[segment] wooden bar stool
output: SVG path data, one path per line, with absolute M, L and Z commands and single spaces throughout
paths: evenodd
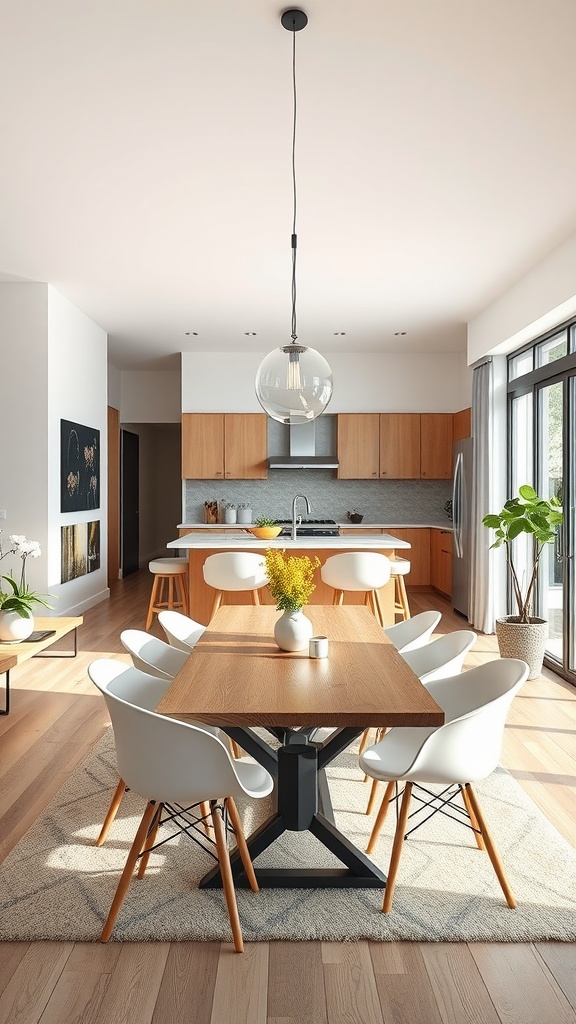
M 148 630 L 153 620 L 154 614 L 164 609 L 180 610 L 187 615 L 188 609 L 186 582 L 186 577 L 188 570 L 188 560 L 183 558 L 158 558 L 149 562 L 149 570 L 154 576 L 145 629 Z
M 394 582 L 395 590 L 395 606 L 394 604 L 395 615 L 399 615 L 402 620 L 408 620 L 411 616 L 404 579 L 404 576 L 410 572 L 411 564 L 409 560 L 398 557 L 390 561 L 391 571 L 391 577 Z
M 385 626 L 378 592 L 380 588 L 386 585 L 390 579 L 392 562 L 385 556 L 376 552 L 361 552 L 346 552 L 329 557 L 321 568 L 321 580 L 334 589 L 333 604 L 343 604 L 344 592 L 365 592 L 365 603 L 369 606 L 380 625 Z
M 238 592 L 251 591 L 253 604 L 258 606 L 260 602 L 258 591 L 268 583 L 263 556 L 255 553 L 239 551 L 235 552 L 231 551 L 214 554 L 207 557 L 203 566 L 203 574 L 205 582 L 216 591 L 210 617 L 211 620 L 222 603 L 225 592 Z

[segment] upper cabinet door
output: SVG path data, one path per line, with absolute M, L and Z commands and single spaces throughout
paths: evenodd
M 343 479 L 379 479 L 379 413 L 374 414 L 338 414 L 338 457 L 339 461 L 338 478 Z
M 243 414 L 233 414 L 227 413 L 225 417 L 224 430 L 225 434 L 224 445 L 224 472 L 226 478 L 243 479 L 264 479 L 268 477 L 267 458 L 267 417 L 265 413 Z
M 386 413 L 380 415 L 380 477 L 387 479 L 420 479 L 421 461 L 420 449 L 421 445 L 420 434 L 420 413 Z
M 182 478 L 187 479 L 222 479 L 224 475 L 224 413 L 187 413 L 182 415 Z
M 427 479 L 450 479 L 452 475 L 452 443 L 453 413 L 438 413 L 426 414 L 422 413 L 421 418 L 421 477 Z

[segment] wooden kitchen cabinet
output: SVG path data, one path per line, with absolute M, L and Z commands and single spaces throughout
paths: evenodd
M 466 438 L 471 437 L 471 408 L 468 407 L 453 414 L 453 442 Z
M 452 475 L 452 455 L 453 413 L 422 413 L 420 417 L 421 433 L 421 479 L 450 479 Z
M 182 478 L 187 479 L 264 479 L 268 476 L 267 463 L 267 419 L 265 414 L 221 413 L 185 413 L 182 417 Z
M 379 416 L 380 422 L 380 452 L 379 465 L 381 478 L 396 479 L 420 479 L 421 471 L 420 465 L 421 457 L 421 416 L 417 413 L 386 413 Z
M 338 414 L 338 453 L 339 465 L 337 476 L 341 479 L 378 479 L 380 459 L 380 431 L 379 414 L 354 414 Z
M 430 532 L 430 581 L 431 586 L 450 598 L 452 587 L 452 532 L 433 528 Z
M 339 463 L 338 478 L 346 479 L 450 479 L 452 475 L 452 449 L 453 413 L 383 413 L 361 414 L 338 414 L 338 453 Z
M 411 564 L 410 573 L 405 576 L 405 583 L 407 587 L 429 587 L 431 582 L 430 573 L 430 529 L 426 527 L 408 528 L 399 528 L 393 527 L 386 531 L 399 539 L 407 541 L 411 546 L 410 550 L 397 549 L 398 556 L 408 559 Z

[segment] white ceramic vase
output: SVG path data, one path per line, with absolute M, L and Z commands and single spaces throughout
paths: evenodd
M 24 641 L 30 636 L 34 629 L 34 620 L 33 616 L 23 617 L 14 611 L 0 610 L 0 642 L 9 643 L 14 643 Z
M 274 628 L 274 638 L 279 648 L 286 651 L 297 652 L 308 648 L 310 638 L 313 634 L 313 625 L 301 609 L 297 611 L 284 611 L 276 622 Z
M 233 524 L 237 522 L 237 512 L 236 508 L 226 508 L 224 511 L 224 522 L 227 524 Z
M 251 508 L 238 508 L 237 513 L 237 522 L 244 524 L 252 524 L 252 517 L 253 513 Z

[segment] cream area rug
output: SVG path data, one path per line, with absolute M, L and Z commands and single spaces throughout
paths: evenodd
M 518 906 L 509 910 L 486 853 L 478 850 L 470 831 L 438 814 L 405 843 L 391 914 L 381 914 L 382 889 L 263 889 L 258 893 L 238 890 L 239 911 L 245 940 L 326 940 L 511 941 L 576 939 L 576 852 L 561 838 L 506 770 L 500 769 L 476 788 L 499 847 Z M 110 728 L 0 868 L 0 940 L 97 940 L 143 809 L 143 799 L 127 793 L 104 848 L 93 845 L 117 780 L 112 732 Z M 133 880 L 112 936 L 117 940 L 231 940 L 222 890 L 199 890 L 196 883 L 213 864 L 211 857 L 188 838 L 173 839 L 152 855 L 144 880 Z M 373 820 L 364 814 L 369 787 L 362 783 L 356 755 L 348 750 L 329 768 L 329 781 L 338 826 L 360 849 L 365 849 Z M 256 867 L 292 864 L 331 866 L 339 863 L 307 833 L 286 833 L 256 861 Z M 247 834 L 268 815 L 271 808 L 264 800 L 242 808 Z M 386 870 L 390 854 L 394 812 L 376 849 L 374 860 Z

